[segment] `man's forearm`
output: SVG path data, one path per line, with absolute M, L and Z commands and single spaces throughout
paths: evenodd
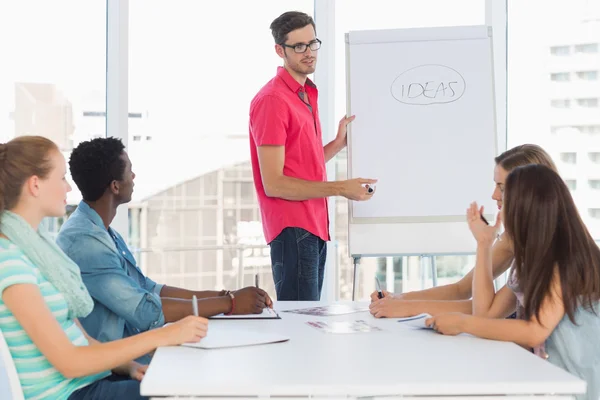
M 191 300 L 194 295 L 199 299 L 215 297 L 219 297 L 222 293 L 218 291 L 192 291 L 176 287 L 173 287 L 165 285 L 161 290 L 160 297 L 170 298 Z
M 174 322 L 193 314 L 193 308 L 191 299 L 189 300 L 173 298 L 162 298 L 162 308 L 165 319 L 165 322 Z M 198 312 L 200 317 L 208 317 L 228 312 L 231 308 L 231 301 L 229 297 L 221 296 L 223 297 L 218 297 L 199 299 L 198 302 Z
M 333 182 L 311 181 L 290 177 L 282 175 L 269 185 L 265 185 L 266 196 L 280 198 L 293 201 L 302 201 L 315 198 L 324 198 L 332 196 L 340 196 L 343 192 L 343 184 L 340 182 Z
M 345 147 L 345 143 L 344 142 L 340 142 L 336 140 L 333 140 L 323 147 L 324 150 L 325 162 L 327 162 L 331 160 L 338 153 Z

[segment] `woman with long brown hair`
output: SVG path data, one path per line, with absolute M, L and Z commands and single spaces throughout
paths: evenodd
M 376 317 L 404 317 L 427 313 L 433 315 L 446 312 L 457 312 L 470 313 L 472 306 L 472 285 L 474 270 L 473 269 L 457 282 L 420 291 L 398 294 L 392 294 L 384 291 L 384 298 L 379 300 L 376 291 L 371 295 L 372 303 L 369 310 Z M 493 177 L 495 185 L 491 198 L 496 202 L 498 209 L 502 208 L 504 186 L 507 175 L 516 167 L 533 164 L 544 165 L 556 171 L 556 167 L 552 159 L 544 149 L 534 144 L 524 144 L 512 148 L 504 152 L 495 158 L 495 165 Z M 514 258 L 514 254 L 511 244 L 502 237 L 494 243 L 492 250 L 492 264 L 493 276 L 497 277 L 504 273 L 510 266 Z
M 502 212 L 507 238 L 514 250 L 514 262 L 507 285 L 495 293 L 491 265 L 491 249 L 500 225 L 488 226 L 480 220 L 481 209 L 474 202 L 467 211 L 468 224 L 477 242 L 477 257 L 473 285 L 473 315 L 454 313 L 435 316 L 425 322 L 442 334 L 454 335 L 465 332 L 483 338 L 514 342 L 587 381 L 587 399 L 597 400 L 600 395 L 600 353 L 597 346 L 597 339 L 600 335 L 600 318 L 598 314 L 600 295 L 600 250 L 581 219 L 571 195 L 565 183 L 557 173 L 542 165 L 530 165 L 516 168 L 507 177 Z M 519 312 L 516 320 L 503 319 L 516 308 Z

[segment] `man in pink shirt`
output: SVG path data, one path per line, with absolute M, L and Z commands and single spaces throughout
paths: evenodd
M 370 199 L 374 191 L 368 189 L 377 180 L 360 178 L 345 181 L 327 182 L 325 163 L 333 158 L 347 144 L 346 127 L 355 117 L 344 118 L 340 121 L 338 133 L 333 141 L 323 146 L 318 107 L 318 92 L 316 86 L 307 76 L 314 72 L 321 41 L 316 38 L 314 21 L 309 15 L 299 12 L 286 12 L 272 22 L 270 27 L 275 41 L 275 49 L 285 65 L 278 68 L 276 76 L 263 87 L 251 102 L 250 111 L 250 144 L 254 180 L 259 202 L 266 241 L 270 244 L 273 275 L 278 300 L 319 300 L 323 282 L 326 253 L 326 243 L 329 239 L 329 226 L 327 196 L 341 196 L 357 201 Z

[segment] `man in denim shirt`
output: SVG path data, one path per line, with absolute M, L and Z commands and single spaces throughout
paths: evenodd
M 193 314 L 192 295 L 197 296 L 199 315 L 207 317 L 222 313 L 246 314 L 261 313 L 264 307 L 272 307 L 272 301 L 264 291 L 254 287 L 245 288 L 238 291 L 191 291 L 156 283 L 142 273 L 122 237 L 109 226 L 116 214 L 118 206 L 129 202 L 132 196 L 135 176 L 128 156 L 120 140 L 113 138 L 101 138 L 82 143 L 72 152 L 69 163 L 71 174 L 84 199 L 62 228 L 57 239 L 58 244 L 66 254 L 78 264 L 84 281 L 95 303 L 91 314 L 80 320 L 87 332 L 99 341 L 105 342 L 119 339 L 162 326 L 167 322 L 172 322 Z M 146 356 L 142 361 L 149 361 Z

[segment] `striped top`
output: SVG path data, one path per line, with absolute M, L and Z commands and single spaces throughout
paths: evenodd
M 55 369 L 35 345 L 11 312 L 6 306 L 1 296 L 6 288 L 16 284 L 34 284 L 38 286 L 45 301 L 54 316 L 72 343 L 77 346 L 83 346 L 88 345 L 88 341 L 74 321 L 68 317 L 68 306 L 62 294 L 49 282 L 42 276 L 39 270 L 25 255 L 17 246 L 4 238 L 0 238 L 0 330 L 4 336 L 15 364 L 21 385 L 26 399 L 66 399 L 75 391 L 111 374 L 107 372 L 80 378 L 68 379 Z

